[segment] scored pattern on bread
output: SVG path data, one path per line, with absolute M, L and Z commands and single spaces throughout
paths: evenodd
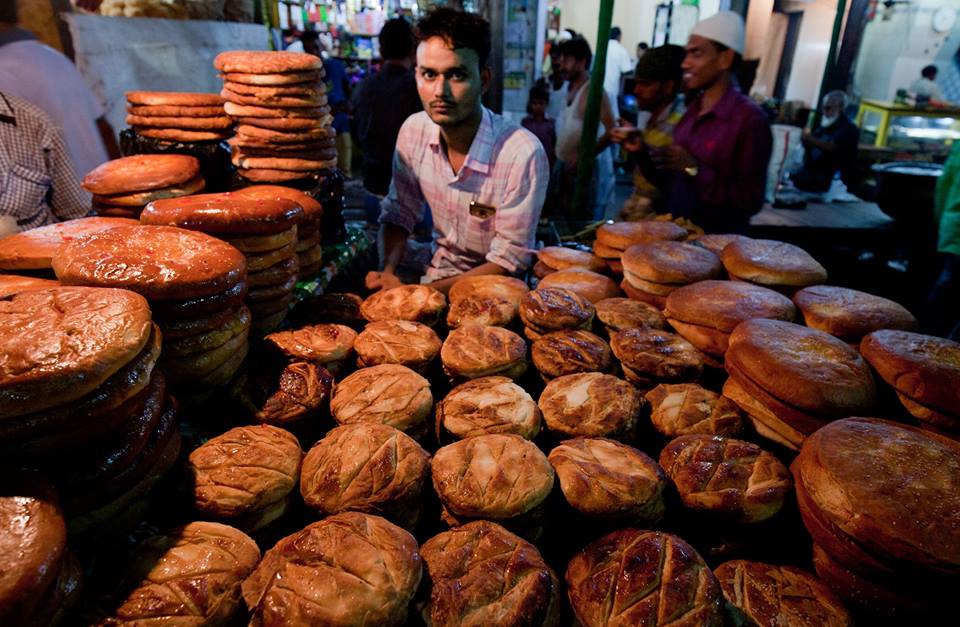
M 425 421 L 433 405 L 433 398 L 428 381 L 407 367 L 393 364 L 384 364 L 358 370 L 342 380 L 336 386 L 331 403 L 331 412 L 339 425 L 357 422 L 373 422 L 390 425 L 402 430 L 413 428 Z
M 435 332 L 428 326 L 415 322 L 403 320 L 386 320 L 369 323 L 357 337 L 355 347 L 362 366 L 371 366 L 384 363 L 402 364 L 414 368 L 422 367 L 434 359 L 440 351 L 441 341 Z

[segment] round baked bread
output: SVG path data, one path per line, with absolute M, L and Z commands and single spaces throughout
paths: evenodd
M 239 198 L 232 194 L 203 194 L 181 199 L 158 200 L 147 205 L 139 218 L 143 224 L 175 226 L 209 233 L 245 235 L 279 233 L 290 229 L 303 219 L 303 210 L 298 203 L 283 198 L 267 199 Z
M 664 314 L 667 318 L 681 322 L 715 329 L 729 333 L 741 322 L 755 318 L 768 318 L 790 322 L 794 319 L 796 310 L 790 299 L 775 291 L 749 283 L 732 281 L 708 280 L 684 286 L 672 292 L 667 298 Z
M 309 95 L 302 94 L 296 95 L 280 95 L 272 94 L 246 95 L 233 91 L 226 84 L 219 94 L 227 101 L 238 104 L 278 107 L 315 107 L 327 105 L 327 97 L 325 93 Z
M 284 51 L 260 51 L 237 50 L 219 53 L 214 60 L 214 66 L 219 72 L 232 73 L 271 74 L 276 73 L 316 71 L 322 68 L 322 61 L 319 57 L 310 54 Z
M 564 375 L 584 372 L 608 372 L 612 366 L 612 357 L 610 349 L 606 342 L 589 331 L 577 330 L 563 330 L 549 333 L 536 340 L 531 347 L 531 357 L 534 365 L 546 381 Z
M 154 301 L 151 305 L 155 319 L 161 324 L 165 324 L 170 321 L 195 319 L 228 310 L 235 310 L 239 308 L 248 294 L 248 284 L 244 281 L 240 281 L 226 290 L 212 294 L 180 300 Z
M 112 195 L 94 195 L 93 202 L 100 215 L 119 214 L 118 210 L 128 210 L 139 213 L 143 207 L 154 200 L 178 198 L 196 193 L 204 189 L 206 182 L 202 176 L 197 176 L 182 184 L 146 191 Z M 119 215 L 115 217 L 123 217 Z
M 565 289 L 581 296 L 592 303 L 598 302 L 607 298 L 616 297 L 622 294 L 618 286 L 610 277 L 582 268 L 574 267 L 552 273 L 542 279 L 538 285 L 538 289 L 556 288 Z
M 873 331 L 883 329 L 894 329 L 908 331 L 916 331 L 918 324 L 916 318 L 904 307 L 891 300 L 863 292 L 847 288 L 820 285 L 804 288 L 794 294 L 793 301 L 802 312 L 804 321 L 807 326 L 824 331 L 851 343 L 858 343 L 864 336 Z
M 233 120 L 222 112 L 217 116 L 213 117 L 177 116 L 145 116 L 128 113 L 125 120 L 127 125 L 132 126 L 166 128 L 175 128 L 205 130 L 222 130 L 229 129 L 233 124 Z
M 298 144 L 306 142 L 314 142 L 335 137 L 336 133 L 329 127 L 310 128 L 302 129 L 299 122 L 293 122 L 294 118 L 287 118 L 285 123 L 283 118 L 275 118 L 270 128 L 265 127 L 262 121 L 259 126 L 241 124 L 236 127 L 237 145 L 241 146 L 254 144 L 258 141 L 266 143 L 261 145 L 288 144 Z M 270 118 L 262 118 L 262 120 L 270 120 Z
M 552 270 L 562 270 L 575 267 L 584 269 L 599 273 L 605 272 L 607 268 L 606 262 L 592 253 L 577 249 L 559 246 L 548 246 L 537 251 L 537 259 Z
M 604 260 L 612 271 L 615 267 L 610 263 L 620 264 L 620 258 L 624 249 L 614 248 L 604 244 L 600 240 L 596 240 L 593 245 L 593 250 L 594 254 Z M 620 267 L 622 273 L 622 264 Z
M 141 568 L 131 568 L 128 583 L 135 586 L 125 599 L 120 599 L 103 624 L 185 623 L 192 624 L 226 624 L 235 617 L 241 607 L 240 586 L 258 563 L 261 555 L 257 545 L 249 536 L 230 526 L 212 522 L 192 522 L 184 526 L 144 540 L 129 559 L 127 565 L 140 564 Z M 183 597 L 175 591 L 190 590 L 190 603 L 185 603 Z
M 660 310 L 664 309 L 666 304 L 666 297 L 645 291 L 632 285 L 628 279 L 624 278 L 620 283 L 620 287 L 627 296 L 631 299 L 646 303 Z M 671 287 L 667 292 L 671 291 L 675 288 Z
M 210 295 L 229 289 L 245 278 L 246 260 L 244 255 L 228 244 L 207 234 L 168 226 L 131 226 L 111 229 L 68 243 L 59 249 L 53 260 L 53 270 L 64 285 L 89 285 L 130 289 L 152 300 L 184 299 Z
M 310 172 L 269 169 L 237 168 L 237 174 L 248 181 L 260 183 L 290 183 L 296 181 L 303 181 L 313 178 L 314 173 Z
M 108 289 L 61 287 L 47 290 L 22 292 L 0 302 L 0 417 L 9 418 L 47 409 L 76 400 L 92 392 L 137 356 L 147 344 L 153 330 L 148 303 L 141 296 L 127 291 Z
M 721 257 L 724 266 L 730 275 L 738 279 L 762 285 L 770 285 L 792 287 L 803 287 L 823 283 L 827 280 L 827 272 L 817 261 L 804 250 L 794 245 L 773 240 L 757 239 L 745 239 L 732 242 L 724 248 Z
M 299 477 L 302 452 L 297 438 L 283 429 L 268 425 L 255 425 L 234 428 L 211 439 L 190 453 L 186 466 L 193 479 L 194 505 L 200 512 L 219 518 L 232 518 L 265 508 L 285 498 L 295 487 Z
M 324 75 L 322 67 L 314 70 L 302 71 L 285 71 L 274 73 L 234 72 L 224 72 L 222 75 L 225 82 L 239 83 L 254 86 L 289 86 L 293 85 L 314 88 L 320 84 L 319 79 Z
M 245 254 L 262 254 L 288 247 L 291 243 L 299 247 L 299 236 L 297 227 L 292 227 L 274 234 L 263 234 L 245 235 L 223 238 L 230 244 Z M 295 269 L 290 269 L 283 277 L 296 275 Z M 276 284 L 277 281 L 268 282 L 264 281 L 261 285 Z
M 347 360 L 353 353 L 357 333 L 349 327 L 339 324 L 317 324 L 305 326 L 297 329 L 277 332 L 266 336 L 263 340 L 291 359 L 310 361 L 322 365 Z
M 525 325 L 543 333 L 556 330 L 590 328 L 596 310 L 591 301 L 569 290 L 557 288 L 542 288 L 528 292 L 520 303 L 519 314 Z
M 6 471 L 0 494 L 0 548 L 8 558 L 0 573 L 0 622 L 7 624 L 26 624 L 27 619 L 35 610 L 40 608 L 44 593 L 56 579 L 66 548 L 66 527 L 55 490 L 38 472 L 29 470 Z
M 216 141 L 230 137 L 230 130 L 226 129 L 218 131 L 209 131 L 169 128 L 134 127 L 136 134 L 143 137 L 173 141 L 184 142 L 195 142 Z
M 635 279 L 661 284 L 687 284 L 714 278 L 722 272 L 723 268 L 719 258 L 709 250 L 684 242 L 663 241 L 634 245 L 625 250 L 621 258 L 624 268 L 624 276 L 639 289 L 645 287 Z
M 663 495 L 667 483 L 665 474 L 655 461 L 637 449 L 606 438 L 577 438 L 563 441 L 549 453 L 548 459 L 556 471 L 565 500 L 576 510 L 586 516 L 613 519 L 629 524 L 655 524 L 662 518 L 665 511 Z
M 783 321 L 757 319 L 744 322 L 737 326 L 731 335 L 726 357 L 727 372 L 734 372 L 781 401 L 804 412 L 825 417 L 841 417 L 870 413 L 875 405 L 876 388 L 868 365 L 856 351 L 840 340 L 823 332 Z
M 222 107 L 223 100 L 219 95 L 210 93 L 170 92 L 163 91 L 127 91 L 125 95 L 127 102 L 132 105 L 153 106 L 204 107 Z
M 395 288 L 382 290 L 368 297 L 361 306 L 361 313 L 368 321 L 373 322 L 384 320 L 407 320 L 421 323 L 431 326 L 439 320 L 446 306 L 446 300 L 442 294 L 433 288 L 423 285 L 404 285 Z
M 663 331 L 642 328 L 625 330 L 617 333 L 612 337 L 610 343 L 613 353 L 621 363 L 628 381 L 640 387 L 651 388 L 660 383 L 695 382 L 701 375 L 704 363 L 702 354 L 689 342 L 677 335 Z
M 697 434 L 727 436 L 734 435 L 740 431 L 743 425 L 743 415 L 740 409 L 734 402 L 727 398 L 693 383 L 661 384 L 644 395 L 651 406 L 651 422 L 658 432 L 672 438 L 682 435 Z
M 643 399 L 632 385 L 614 376 L 598 373 L 581 373 L 559 377 L 549 382 L 537 402 L 547 427 L 551 432 L 570 437 L 608 437 L 616 439 L 632 439 L 643 405 Z
M 430 456 L 415 440 L 395 428 L 381 424 L 356 423 L 337 427 L 330 431 L 311 448 L 304 459 L 300 480 L 300 491 L 306 504 L 324 516 L 350 510 L 380 515 L 406 528 L 413 528 L 419 516 L 422 490 L 428 476 Z
M 321 217 L 323 212 L 322 205 L 308 194 L 294 188 L 276 185 L 254 185 L 234 191 L 232 195 L 246 198 L 261 199 L 284 199 L 294 201 L 304 210 L 304 221 L 317 220 Z
M 134 219 L 101 217 L 87 217 L 57 223 L 13 234 L 0 239 L 0 270 L 35 270 L 51 268 L 52 256 L 62 244 L 87 235 L 119 226 L 134 226 L 139 223 Z
M 721 589 L 715 577 L 695 549 L 677 536 L 662 532 L 624 529 L 609 534 L 593 542 L 573 557 L 566 570 L 567 594 L 576 618 L 584 627 L 621 626 L 648 627 L 665 626 L 718 627 L 724 624 Z
M 346 512 L 328 517 L 282 539 L 266 552 L 260 563 L 242 585 L 243 598 L 253 615 L 252 623 L 258 625 L 381 625 L 389 627 L 405 624 L 408 605 L 417 589 L 421 575 L 421 560 L 416 540 L 408 532 L 380 517 L 356 512 Z
M 224 87 L 235 93 L 250 96 L 314 96 L 328 93 L 325 86 L 321 81 L 313 85 L 301 84 L 295 84 L 287 86 L 264 86 L 254 85 L 229 81 L 224 81 Z
M 832 422 L 807 438 L 792 467 L 797 484 L 806 501 L 801 507 L 804 523 L 818 541 L 830 541 L 819 530 L 816 519 L 820 519 L 882 563 L 886 572 L 912 573 L 929 581 L 937 577 L 943 583 L 954 582 L 960 571 L 960 526 L 957 522 L 960 511 L 960 442 L 909 426 L 871 418 L 848 418 Z M 848 554 L 831 548 L 833 558 L 843 561 Z M 869 565 L 859 561 L 845 566 L 859 570 Z
M 316 416 L 329 402 L 333 387 L 333 377 L 328 370 L 309 361 L 292 361 L 284 366 L 278 375 L 274 369 L 255 370 L 242 379 L 242 385 L 234 389 L 234 394 L 256 422 L 265 424 L 284 425 Z
M 164 357 L 183 357 L 207 352 L 223 345 L 233 338 L 247 333 L 251 322 L 251 315 L 248 309 L 242 305 L 238 308 L 233 310 L 235 314 L 225 321 L 223 325 L 210 331 L 195 335 L 184 337 L 165 337 L 163 343 Z
M 530 512 L 542 504 L 550 493 L 554 482 L 554 472 L 546 457 L 532 442 L 514 434 L 489 434 L 471 437 L 440 448 L 431 460 L 431 469 L 433 485 L 446 510 L 459 520 L 480 518 L 498 520 L 514 518 Z
M 472 324 L 487 326 L 510 326 L 517 317 L 519 310 L 519 302 L 496 296 L 470 295 L 451 302 L 447 315 L 447 324 L 451 329 Z
M 530 291 L 525 282 L 516 278 L 498 275 L 481 275 L 464 277 L 456 281 L 449 291 L 449 301 L 453 303 L 470 296 L 499 297 L 517 303 Z
M 695 239 L 690 240 L 690 242 L 711 251 L 719 257 L 726 246 L 735 241 L 750 239 L 745 236 L 737 234 L 713 234 L 708 233 L 697 236 Z
M 720 436 L 698 435 L 684 435 L 672 440 L 661 452 L 659 460 L 661 466 L 674 484 L 685 506 L 694 510 L 710 512 L 731 517 L 742 522 L 754 523 L 768 519 L 779 511 L 792 487 L 792 482 L 789 471 L 776 457 L 752 443 Z
M 493 522 L 478 520 L 443 532 L 424 543 L 421 552 L 428 576 L 429 598 L 423 613 L 429 624 L 438 627 L 506 625 L 528 625 L 532 627 L 549 627 L 560 624 L 560 588 L 558 580 L 535 546 Z
M 45 290 L 62 286 L 59 281 L 46 279 L 42 279 L 24 276 L 0 274 L 0 299 L 25 291 Z
M 196 118 L 219 117 L 224 115 L 222 104 L 218 105 L 202 106 L 164 105 L 134 105 L 128 103 L 127 110 L 128 114 L 144 117 L 185 117 Z
M 87 174 L 83 180 L 83 188 L 92 193 L 100 195 L 123 194 L 165 188 L 185 183 L 200 174 L 200 163 L 194 156 L 175 154 L 144 154 L 125 157 L 105 162 Z
M 764 626 L 789 625 L 799 627 L 852 627 L 853 621 L 849 613 L 831 589 L 815 576 L 803 570 L 790 566 L 780 566 L 744 560 L 733 560 L 722 564 L 714 570 L 724 595 L 727 609 L 739 624 L 750 624 Z
M 532 441 L 540 431 L 541 413 L 537 405 L 526 391 L 507 377 L 492 376 L 473 379 L 454 388 L 437 406 L 437 422 L 438 440 L 444 433 L 456 439 L 464 439 L 472 436 L 495 433 L 514 433 Z
M 596 234 L 597 242 L 607 247 L 622 251 L 635 244 L 669 240 L 677 241 L 686 239 L 688 234 L 686 229 L 670 221 L 648 220 L 632 222 L 619 222 L 601 225 Z
M 415 435 L 425 432 L 433 406 L 433 399 L 429 382 L 417 373 L 404 366 L 392 364 L 385 364 L 358 370 L 337 383 L 330 406 L 332 415 L 339 424 L 349 424 L 363 422 L 389 425 Z
M 453 379 L 469 379 L 500 374 L 514 379 L 519 378 L 527 369 L 527 347 L 522 338 L 511 331 L 500 327 L 491 327 L 476 325 L 469 325 L 451 331 L 443 343 L 440 354 L 444 370 Z
M 358 356 L 358 366 L 362 368 L 382 364 L 397 364 L 406 366 L 414 370 L 421 371 L 435 359 L 441 350 L 441 341 L 434 330 L 423 324 L 402 320 L 384 320 L 369 323 L 357 337 L 354 346 Z
M 631 328 L 648 328 L 666 330 L 667 326 L 665 317 L 658 309 L 646 303 L 627 298 L 608 298 L 595 303 L 596 317 L 605 327 L 611 336 L 615 332 Z

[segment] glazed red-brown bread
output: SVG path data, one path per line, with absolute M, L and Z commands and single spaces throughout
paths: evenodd
M 565 289 L 580 295 L 593 303 L 609 298 L 616 297 L 622 294 L 615 281 L 604 275 L 582 268 L 574 267 L 554 272 L 543 278 L 538 285 L 538 289 L 555 288 Z
M 83 187 L 92 194 L 103 195 L 118 194 L 159 189 L 184 183 L 196 177 L 200 171 L 199 161 L 193 156 L 173 154 L 145 154 L 126 157 L 105 162 L 86 175 L 83 180 Z
M 687 284 L 717 277 L 722 271 L 722 266 L 718 257 L 709 250 L 686 242 L 662 241 L 634 245 L 625 250 L 621 258 L 624 268 L 624 275 L 637 287 L 642 287 L 636 279 L 661 284 Z
M 280 233 L 288 230 L 303 220 L 304 212 L 300 204 L 284 198 L 262 199 L 249 198 L 229 193 L 217 194 L 202 194 L 181 198 L 154 201 L 146 206 L 140 216 L 141 224 L 173 226 L 210 233 L 235 235 Z
M 580 330 L 560 330 L 543 335 L 531 345 L 531 357 L 534 365 L 544 378 L 548 380 L 560 376 L 582 372 L 609 372 L 612 366 L 612 354 L 607 343 L 599 337 L 588 331 Z
M 850 342 L 858 342 L 867 334 L 878 329 L 895 329 L 912 331 L 917 328 L 917 320 L 909 311 L 894 301 L 856 290 L 833 286 L 818 285 L 805 288 L 794 294 L 793 301 L 801 311 L 806 325 L 826 332 Z
M 604 224 L 598 229 L 596 241 L 604 246 L 622 251 L 632 245 L 640 243 L 667 240 L 684 240 L 687 236 L 686 229 L 670 221 L 647 220 L 632 222 L 618 222 L 611 224 Z
M 790 299 L 775 291 L 745 282 L 706 280 L 682 287 L 672 292 L 667 298 L 664 314 L 667 318 L 690 324 L 703 326 L 729 333 L 740 323 L 746 320 L 756 318 L 767 318 L 788 321 L 794 320 L 796 310 Z
M 87 217 L 57 223 L 10 235 L 0 239 L 0 269 L 6 270 L 29 269 L 43 269 L 50 268 L 53 255 L 62 244 L 87 235 L 118 226 L 135 226 L 138 222 L 132 219 L 101 217 Z

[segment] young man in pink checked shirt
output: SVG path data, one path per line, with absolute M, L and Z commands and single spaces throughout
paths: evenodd
M 382 271 L 368 273 L 365 286 L 372 290 L 400 286 L 396 273 L 409 236 L 428 205 L 434 224 L 433 258 L 420 281 L 445 293 L 462 276 L 489 274 L 517 274 L 529 267 L 535 235 L 549 180 L 548 159 L 538 139 L 532 133 L 481 106 L 481 97 L 492 77 L 487 63 L 490 47 L 490 25 L 479 16 L 448 9 L 436 9 L 417 23 L 418 38 L 416 80 L 424 111 L 410 116 L 400 130 L 393 162 L 393 175 L 388 195 L 381 204 L 380 235 Z

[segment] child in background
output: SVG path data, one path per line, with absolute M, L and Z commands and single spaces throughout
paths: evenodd
M 555 154 L 556 134 L 555 121 L 545 115 L 549 99 L 549 94 L 543 86 L 537 84 L 529 91 L 527 110 L 528 114 L 521 122 L 522 126 L 538 137 L 546 152 L 552 169 L 556 158 Z

